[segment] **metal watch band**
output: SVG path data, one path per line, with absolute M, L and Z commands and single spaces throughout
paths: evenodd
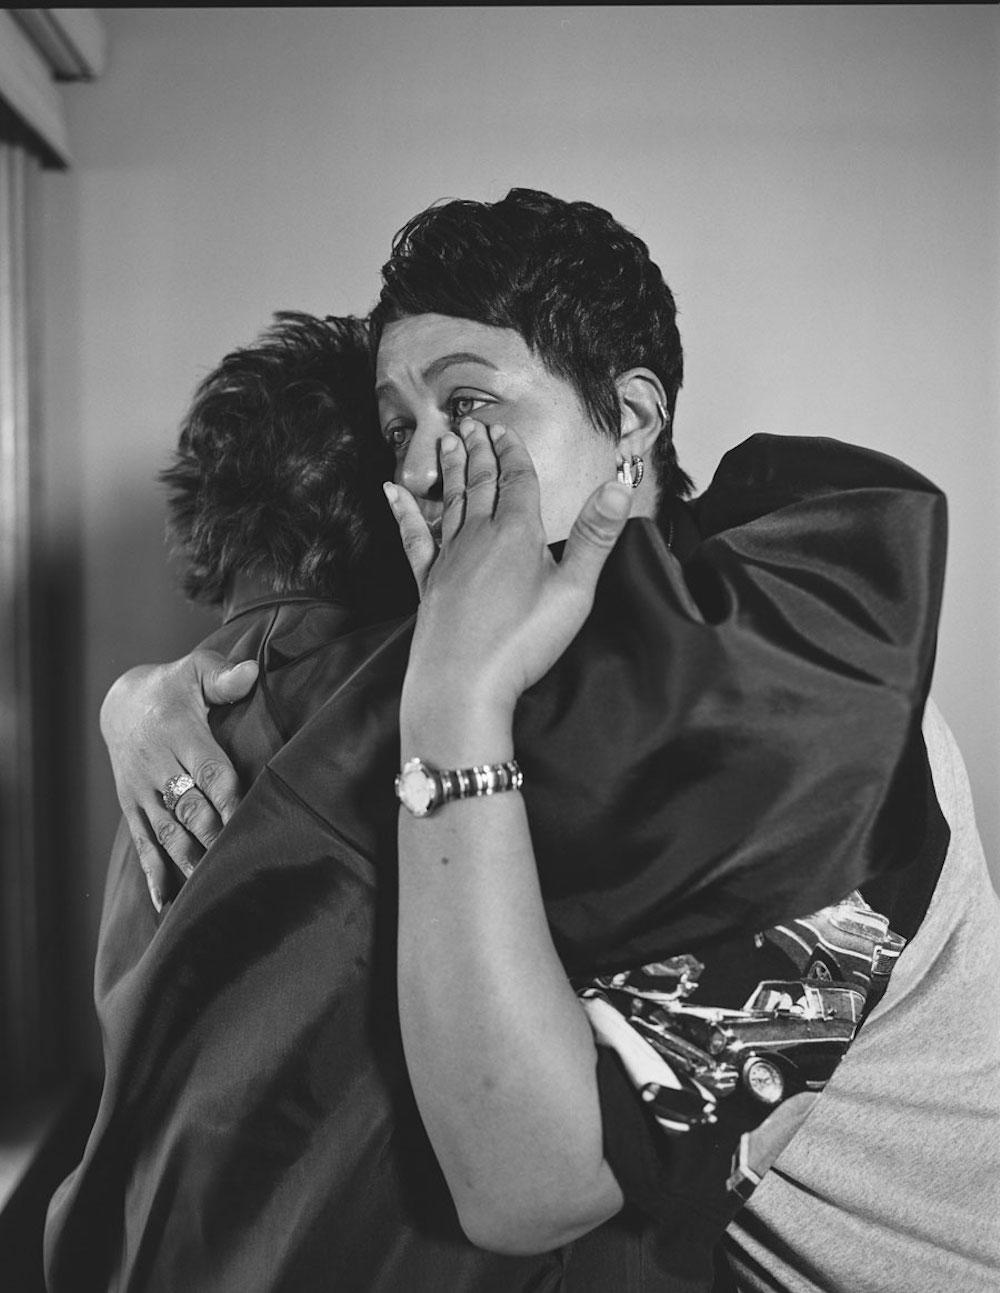
M 470 768 L 450 770 L 437 770 L 442 784 L 442 803 L 452 800 L 480 796 L 521 789 L 524 775 L 515 759 L 500 763 L 477 765 Z
M 428 816 L 449 801 L 522 789 L 523 773 L 515 760 L 460 769 L 440 770 L 416 757 L 407 760 L 396 779 L 396 794 L 403 806 L 412 814 L 419 817 Z

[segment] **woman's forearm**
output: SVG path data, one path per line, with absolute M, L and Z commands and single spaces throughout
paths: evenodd
M 401 810 L 399 833 L 399 1009 L 408 1066 L 421 1112 L 468 1236 L 481 1246 L 509 1252 L 539 1252 L 568 1242 L 617 1212 L 623 1199 L 604 1158 L 591 1030 L 555 952 L 545 918 L 523 799 L 516 791 L 496 795 L 452 802 L 425 819 Z M 443 769 L 513 758 L 510 716 L 452 696 L 435 705 L 403 703 L 402 759 L 416 755 Z

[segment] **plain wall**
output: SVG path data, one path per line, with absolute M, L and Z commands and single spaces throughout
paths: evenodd
M 48 539 L 81 612 L 76 626 L 79 713 L 65 733 L 77 767 L 61 799 L 78 824 L 79 855 L 68 857 L 63 888 L 71 912 L 72 1012 L 91 1055 L 90 970 L 106 858 L 118 812 L 97 728 L 98 704 L 114 676 L 133 663 L 181 655 L 214 621 L 184 606 L 164 565 L 162 497 L 154 479 L 175 441 L 177 421 L 198 379 L 231 347 L 248 342 L 276 308 L 363 313 L 372 305 L 393 232 L 414 212 L 442 196 L 498 197 L 516 184 L 601 203 L 646 240 L 678 298 L 688 371 L 675 426 L 681 461 L 704 488 L 722 452 L 754 431 L 838 436 L 892 453 L 923 471 L 948 492 L 951 511 L 950 563 L 934 693 L 965 751 L 988 855 L 999 865 L 1000 821 L 994 778 L 1000 752 L 998 444 L 998 17 L 992 6 L 603 7 L 105 10 L 111 67 L 97 83 L 64 87 L 75 166 L 43 177 L 44 217 L 36 233 L 44 259 L 43 409 Z

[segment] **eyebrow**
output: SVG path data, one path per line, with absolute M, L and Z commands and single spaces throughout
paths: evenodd
M 470 352 L 454 352 L 439 357 L 430 362 L 420 373 L 421 380 L 426 383 L 434 379 L 450 366 L 462 363 L 475 363 L 499 372 L 497 366 L 483 356 Z M 395 384 L 387 380 L 376 387 L 376 395 L 388 390 L 395 390 Z

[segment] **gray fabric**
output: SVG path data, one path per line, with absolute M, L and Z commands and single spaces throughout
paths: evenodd
M 935 706 L 928 704 L 924 730 L 937 796 L 952 833 L 950 848 L 926 918 L 895 967 L 888 992 L 865 1025 L 798 1134 L 777 1161 L 727 1234 L 727 1250 L 741 1290 L 822 1293 L 997 1293 L 1000 1288 L 1000 902 L 991 884 L 976 827 L 966 771 L 953 737 Z

